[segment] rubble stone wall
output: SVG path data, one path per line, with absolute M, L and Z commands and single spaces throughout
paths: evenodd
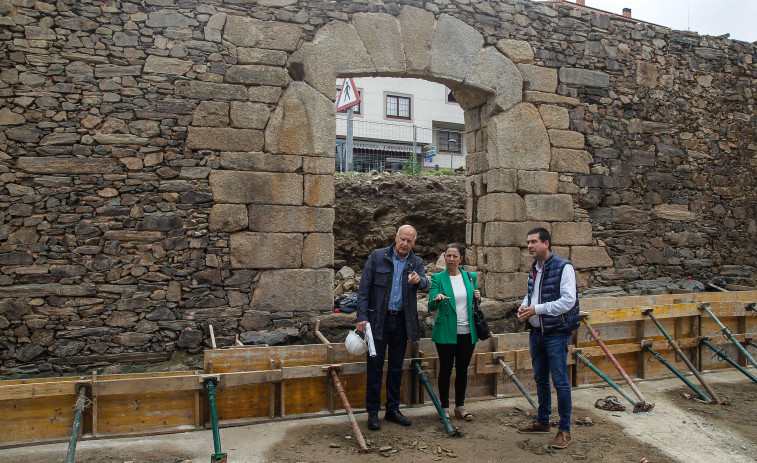
M 248 343 L 296 342 L 332 303 L 334 247 L 334 79 L 345 76 L 390 76 L 423 78 L 449 85 L 466 113 L 468 241 L 488 297 L 505 301 L 521 296 L 528 260 L 521 249 L 525 231 L 538 223 L 552 229 L 556 251 L 575 261 L 582 287 L 625 284 L 654 275 L 713 274 L 755 283 L 755 81 L 754 45 L 681 32 L 573 8 L 518 0 L 471 2 L 467 0 L 406 1 L 188 0 L 0 0 L 0 372 L 4 375 L 83 369 L 105 362 L 163 360 L 176 351 L 198 352 L 208 345 L 208 326 L 212 323 L 219 345 L 231 344 L 238 333 Z

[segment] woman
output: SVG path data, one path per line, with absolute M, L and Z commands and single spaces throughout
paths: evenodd
M 477 288 L 477 277 L 475 273 L 463 271 L 460 266 L 465 254 L 464 248 L 453 242 L 447 246 L 444 254 L 446 269 L 431 276 L 429 311 L 438 311 L 433 328 L 432 339 L 436 344 L 440 365 L 438 384 L 440 402 L 448 418 L 449 416 L 449 390 L 453 363 L 456 367 L 455 394 L 455 404 L 454 415 L 458 418 L 468 421 L 472 420 L 472 414 L 465 409 L 464 404 L 467 381 L 467 372 L 478 337 L 475 328 L 472 311 L 473 298 L 480 299 L 480 292 Z

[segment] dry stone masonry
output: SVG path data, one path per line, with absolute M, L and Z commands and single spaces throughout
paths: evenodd
M 331 307 L 334 277 L 334 85 L 339 76 L 389 76 L 422 78 L 448 85 L 465 111 L 467 156 L 467 241 L 488 298 L 505 301 L 522 297 L 528 258 L 522 247 L 526 230 L 538 224 L 552 229 L 556 251 L 574 261 L 582 287 L 622 287 L 657 279 L 661 288 L 672 278 L 718 276 L 739 284 L 755 284 L 755 169 L 757 149 L 754 106 L 757 89 L 754 45 L 664 28 L 563 6 L 528 1 L 410 0 L 301 1 L 289 0 L 0 0 L 0 375 L 71 371 L 114 361 L 159 361 L 177 352 L 198 352 L 208 345 L 208 325 L 213 324 L 219 344 L 230 345 L 238 333 L 246 343 L 296 343 L 310 328 L 311 320 Z

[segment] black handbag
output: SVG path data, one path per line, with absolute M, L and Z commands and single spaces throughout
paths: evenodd
M 478 301 L 474 296 L 473 301 L 473 319 L 479 340 L 485 340 L 490 338 L 492 334 L 485 316 L 483 312 L 478 305 Z M 473 280 L 468 271 L 468 278 L 473 286 Z

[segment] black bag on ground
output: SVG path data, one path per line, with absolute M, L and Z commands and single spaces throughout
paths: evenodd
M 481 309 L 480 309 L 478 305 L 478 301 L 474 296 L 473 301 L 473 318 L 475 326 L 479 340 L 485 340 L 490 338 L 492 334 L 485 316 Z M 473 286 L 473 280 L 468 272 L 468 278 Z

